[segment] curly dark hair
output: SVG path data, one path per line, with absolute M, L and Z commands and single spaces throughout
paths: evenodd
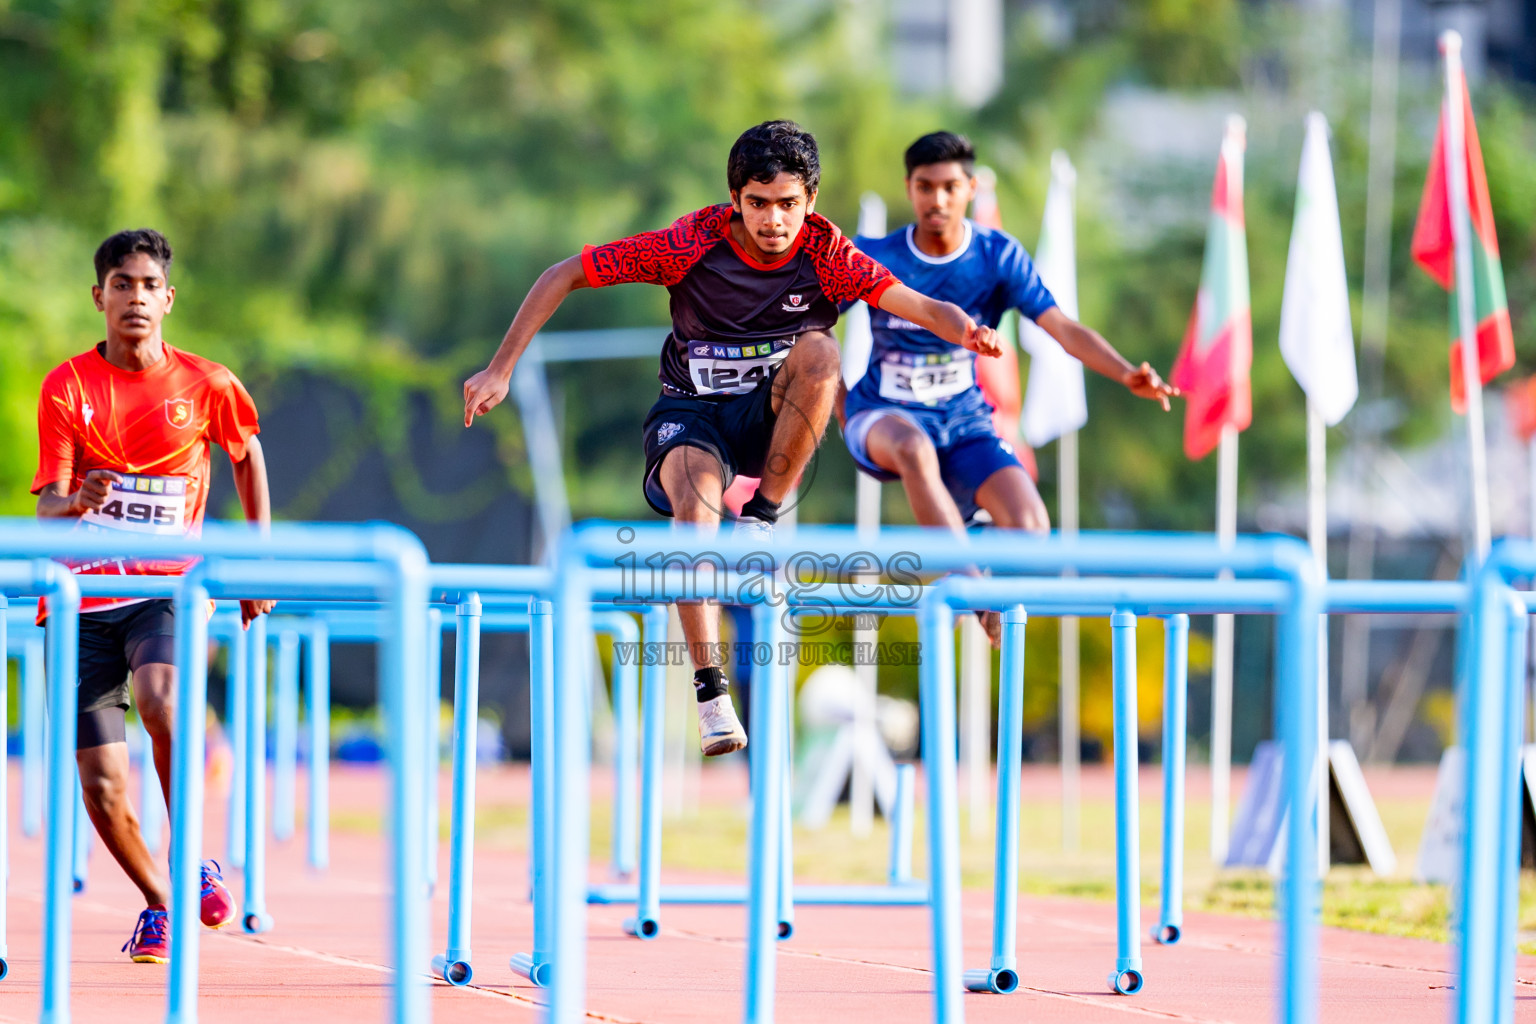
M 118 232 L 102 242 L 95 253 L 94 260 L 98 286 L 103 284 L 108 273 L 121 265 L 132 254 L 145 253 L 159 264 L 163 272 L 168 274 L 173 258 L 172 248 L 166 238 L 154 229 L 143 228 Z
M 973 172 L 976 156 L 973 145 L 966 136 L 946 131 L 937 131 L 922 136 L 909 146 L 905 153 L 906 172 L 909 177 L 917 167 L 954 161 L 959 162 L 968 176 Z
M 813 135 L 791 120 L 774 120 L 764 122 L 746 131 L 736 140 L 729 154 L 727 174 L 729 190 L 737 193 L 750 181 L 769 183 L 780 173 L 787 172 L 800 178 L 808 194 L 818 190 L 820 173 L 818 146 Z

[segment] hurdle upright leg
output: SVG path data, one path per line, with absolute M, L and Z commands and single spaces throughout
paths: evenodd
M 1004 611 L 999 685 L 997 834 L 995 844 L 993 932 L 992 956 L 988 969 L 965 970 L 964 983 L 969 991 L 1005 994 L 1015 991 L 1019 983 L 1017 956 L 1017 933 L 1019 806 L 1022 765 L 1024 664 L 1027 615 L 1023 606 L 1015 606 Z
M 784 757 L 785 702 L 778 692 L 788 684 L 788 667 L 775 658 L 753 681 L 759 689 L 751 703 L 751 742 L 749 746 L 752 810 L 750 838 L 744 1024 L 770 1024 L 775 1020 L 776 948 L 779 934 L 782 840 L 783 805 L 781 792 L 786 772 Z M 776 654 L 785 631 L 777 609 L 765 603 L 754 606 L 754 637 L 761 637 Z
M 473 857 L 477 756 L 477 741 L 481 603 L 477 594 L 468 594 L 456 607 L 455 675 L 448 943 L 445 954 L 433 958 L 433 969 L 451 985 L 460 986 L 472 981 L 471 922 L 473 883 Z
M 299 710 L 299 672 L 300 638 L 293 629 L 281 629 L 277 639 L 277 661 L 275 674 L 275 700 L 273 762 L 272 830 L 274 839 L 283 842 L 292 839 L 296 826 L 297 768 L 297 745 Z
M 1164 730 L 1162 747 L 1164 795 L 1164 809 L 1162 843 L 1162 882 L 1159 921 L 1151 935 L 1158 944 L 1171 945 L 1179 941 L 1182 929 L 1182 893 L 1184 854 L 1188 616 L 1176 613 L 1165 618 Z
M 1502 772 L 1499 780 L 1503 788 L 1502 839 L 1499 848 L 1498 882 L 1501 892 L 1498 926 L 1498 952 L 1493 989 L 1495 996 L 1495 1024 L 1512 1024 L 1516 983 L 1516 954 L 1519 913 L 1519 866 L 1522 822 L 1521 803 L 1524 786 L 1521 768 L 1521 752 L 1524 722 L 1524 694 L 1529 632 L 1529 616 L 1522 603 L 1511 595 L 1506 623 L 1506 677 L 1504 691 L 1507 709 L 1504 721 Z
M 438 780 L 440 767 L 439 719 L 440 713 L 442 661 L 442 612 L 434 607 L 427 611 L 427 638 L 425 684 L 423 695 L 422 723 L 424 746 L 424 774 L 422 778 L 425 817 L 427 826 L 422 835 L 424 863 L 429 894 L 435 892 L 438 879 L 438 854 L 440 823 Z
M 953 612 L 945 602 L 928 598 L 918 609 L 919 635 L 923 655 L 919 669 L 922 749 L 927 778 L 929 859 L 929 901 L 931 910 L 934 977 L 935 1021 L 939 1024 L 959 1024 L 964 1020 L 959 871 L 959 837 L 955 743 L 955 648 Z
M 232 763 L 226 822 L 226 856 L 229 866 L 243 870 L 245 864 L 246 778 L 248 767 L 247 746 L 248 692 L 250 667 L 248 645 L 248 631 L 237 627 L 226 640 L 226 708 L 225 721 L 231 752 Z
M 643 615 L 643 640 L 656 653 L 643 665 L 642 724 L 644 737 L 641 749 L 640 838 L 636 914 L 622 924 L 627 933 L 642 939 L 655 938 L 659 933 L 663 763 L 665 728 L 666 666 L 663 653 L 668 631 L 668 609 L 666 605 L 651 605 Z
M 554 715 L 544 799 L 549 819 L 545 824 L 545 855 L 535 912 L 541 902 L 547 918 L 548 1024 L 576 1024 L 585 1016 L 587 919 L 586 897 L 590 842 L 591 729 L 589 712 L 592 653 L 591 586 L 585 564 L 577 557 L 561 559 L 557 573 L 558 603 L 539 602 L 548 618 L 556 607 L 560 613 L 553 627 L 551 648 L 558 661 L 542 674 Z M 564 679 L 582 681 L 580 685 L 554 687 L 555 671 Z
M 613 653 L 611 664 L 612 698 L 615 736 L 614 759 L 614 796 L 611 859 L 611 874 L 617 878 L 629 878 L 636 872 L 636 783 L 639 735 L 638 711 L 639 669 L 638 658 L 621 658 L 619 644 L 626 642 L 627 631 L 613 633 Z M 627 635 L 628 642 L 635 642 L 635 635 Z M 633 620 L 625 617 L 633 626 Z
M 48 687 L 49 737 L 47 776 L 48 807 L 55 809 L 47 816 L 42 950 L 41 955 L 41 1021 L 45 1024 L 66 1024 L 70 1019 L 70 997 L 72 910 L 70 901 L 72 857 L 76 822 L 74 814 L 62 810 L 72 805 L 76 783 L 77 700 L 75 686 L 59 684 Z M 72 576 L 55 565 L 46 639 L 48 668 L 56 680 L 75 680 L 78 676 L 78 622 L 79 592 Z
M 200 862 L 203 837 L 206 735 L 207 621 L 202 612 L 208 601 L 208 590 L 198 582 L 185 581 L 176 596 L 176 680 L 177 710 L 172 757 L 172 791 L 170 859 L 171 898 L 170 905 L 171 944 L 175 951 L 168 973 L 167 1024 L 196 1024 L 200 945 Z
M 29 838 L 36 837 L 42 828 L 42 811 L 45 776 L 45 728 L 44 641 L 41 636 L 27 637 L 24 642 L 21 666 L 23 755 L 22 764 L 22 834 Z
M 271 930 L 273 922 L 265 907 L 267 662 L 267 617 L 263 615 L 253 619 L 247 632 L 246 740 L 244 897 L 241 920 L 243 929 L 251 935 Z
M 1144 986 L 1140 948 L 1140 913 L 1137 702 L 1136 679 L 1136 615 L 1128 611 L 1117 611 L 1111 616 L 1113 663 L 1114 765 L 1116 808 L 1116 864 L 1117 956 L 1114 970 L 1108 978 L 1112 991 L 1127 995 L 1137 994 Z
M 792 937 L 794 929 L 793 840 L 792 829 L 793 725 L 792 670 L 786 665 L 782 696 L 783 736 L 781 753 L 780 814 L 780 841 L 778 908 L 778 938 L 782 941 Z
M 89 870 L 89 855 L 94 831 L 84 803 L 82 786 L 77 767 L 74 789 L 74 800 L 72 806 L 75 824 L 72 851 L 72 875 L 73 891 L 77 893 L 84 892 L 88 884 Z
M 516 953 L 510 958 L 509 967 L 540 987 L 548 986 L 551 976 L 550 965 L 553 952 L 553 916 L 556 911 L 554 887 L 554 863 L 555 825 L 552 804 L 555 785 L 553 766 L 555 718 L 555 628 L 552 602 L 545 600 L 530 601 L 530 753 L 531 765 L 530 850 L 534 928 L 532 953 Z
M 309 799 L 307 823 L 308 837 L 308 864 L 316 870 L 327 870 L 329 861 L 330 671 L 330 643 L 328 627 L 318 619 L 310 627 L 307 670 L 307 722 L 309 733 L 308 781 Z

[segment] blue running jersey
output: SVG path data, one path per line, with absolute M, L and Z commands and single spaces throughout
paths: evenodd
M 967 218 L 965 240 L 955 253 L 939 258 L 920 252 L 913 238 L 915 226 L 909 225 L 881 238 L 857 238 L 856 247 L 894 273 L 907 286 L 927 296 L 957 305 L 978 323 L 996 328 L 1007 310 L 1015 309 L 1034 320 L 1057 304 L 1043 284 L 1028 253 L 1018 241 L 1003 231 L 980 227 Z M 873 343 L 867 372 L 850 392 L 850 407 L 886 404 L 939 408 L 958 414 L 988 407 L 976 383 L 973 352 L 945 341 L 925 329 L 881 309 L 870 308 Z

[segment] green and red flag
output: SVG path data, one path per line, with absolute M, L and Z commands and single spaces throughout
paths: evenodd
M 1513 337 L 1485 169 L 1464 75 L 1460 87 L 1464 109 L 1464 152 L 1457 157 L 1465 163 L 1472 236 L 1472 281 L 1476 321 L 1476 341 L 1481 380 L 1485 384 L 1515 364 Z M 1449 110 L 1444 102 L 1411 246 L 1412 257 L 1439 285 L 1451 292 L 1451 330 L 1456 333 L 1455 262 L 1448 175 L 1446 125 Z M 1450 347 L 1451 402 L 1456 413 L 1465 413 L 1465 394 L 1461 346 L 1463 339 L 1457 338 Z
M 1242 119 L 1234 116 L 1229 123 L 1216 170 L 1200 284 L 1180 352 L 1171 372 L 1171 382 L 1183 392 L 1186 403 L 1184 446 L 1187 457 L 1199 460 L 1216 447 L 1227 425 L 1241 431 L 1251 423 L 1250 371 L 1252 359 L 1251 311 L 1243 199 L 1243 159 L 1245 130 Z

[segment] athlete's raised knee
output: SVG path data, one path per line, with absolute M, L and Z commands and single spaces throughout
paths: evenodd
M 795 361 L 795 377 L 834 386 L 841 377 L 841 354 L 835 338 L 826 331 L 810 331 L 800 335 L 797 339 L 790 358 Z
M 913 473 L 938 472 L 938 462 L 936 450 L 925 434 L 915 429 L 911 429 L 903 432 L 891 445 L 892 456 L 903 476 Z

